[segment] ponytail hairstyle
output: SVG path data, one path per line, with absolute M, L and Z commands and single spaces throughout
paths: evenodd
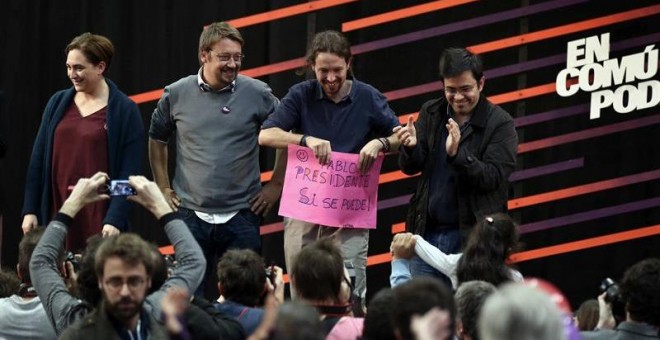
M 458 283 L 476 280 L 486 281 L 496 286 L 502 283 L 512 280 L 510 269 L 505 262 L 513 251 L 518 250 L 519 232 L 518 227 L 507 214 L 497 213 L 486 217 L 477 223 L 470 234 L 462 256 L 459 260 L 457 268 Z

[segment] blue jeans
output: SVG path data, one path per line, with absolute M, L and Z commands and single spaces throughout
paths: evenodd
M 443 229 L 445 230 L 433 231 L 428 231 L 422 236 L 425 240 L 446 254 L 453 254 L 460 253 L 461 249 L 461 237 L 458 229 Z M 412 277 L 421 276 L 428 276 L 438 278 L 446 284 L 448 288 L 452 289 L 452 284 L 450 279 L 439 271 L 429 265 L 416 255 L 410 260 L 410 269 Z
M 193 210 L 179 207 L 177 213 L 178 217 L 184 221 L 201 248 L 207 261 L 206 271 L 202 282 L 194 294 L 197 296 L 204 297 L 210 300 L 215 300 L 218 295 L 217 289 L 216 268 L 217 261 L 228 249 L 249 249 L 253 250 L 259 254 L 261 250 L 261 242 L 259 226 L 262 218 L 256 215 L 248 208 L 240 210 L 236 215 L 226 222 L 222 224 L 210 224 L 200 219 Z M 209 277 L 214 278 L 209 281 Z

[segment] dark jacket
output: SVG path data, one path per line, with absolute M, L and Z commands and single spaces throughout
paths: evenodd
M 122 340 L 123 337 L 118 334 L 117 330 L 109 318 L 102 304 L 91 313 L 76 322 L 65 330 L 59 337 L 60 340 L 77 339 L 112 340 Z M 148 335 L 147 340 L 169 340 L 170 338 L 166 329 L 153 318 L 150 314 L 143 311 L 143 315 L 147 324 L 147 329 Z
M 584 332 L 580 333 L 582 339 L 598 339 L 617 340 L 660 339 L 660 330 L 657 328 L 646 324 L 634 322 L 622 322 L 614 330 L 604 330 Z
M 189 309 L 185 313 L 186 324 L 193 339 L 197 340 L 214 339 L 237 340 L 245 339 L 247 337 L 242 325 L 232 317 L 227 314 L 216 309 L 212 303 L 204 299 L 198 297 L 194 297 Z
M 52 216 L 51 208 L 52 202 L 52 149 L 55 130 L 66 110 L 72 104 L 76 90 L 72 87 L 66 90 L 59 91 L 51 97 L 44 111 L 41 124 L 34 144 L 27 175 L 24 201 L 22 215 L 31 214 L 37 215 L 39 225 L 44 225 L 49 222 Z M 106 79 L 109 89 L 106 121 L 108 138 L 108 174 L 111 179 L 126 179 L 131 175 L 141 174 L 144 148 L 146 139 L 142 119 L 137 105 L 121 92 L 112 81 Z M 103 224 L 110 224 L 123 231 L 127 230 L 129 202 L 123 197 L 112 197 Z
M 518 139 L 513 120 L 509 114 L 498 106 L 491 103 L 482 95 L 470 119 L 470 123 L 461 135 L 458 152 L 454 158 L 448 159 L 448 163 L 457 174 L 458 218 L 463 241 L 465 240 L 475 222 L 491 213 L 507 211 L 508 187 L 508 179 L 516 164 Z M 406 230 L 423 236 L 427 225 L 429 194 L 429 187 L 432 164 L 441 152 L 436 149 L 442 146 L 440 129 L 444 129 L 448 102 L 443 95 L 440 99 L 428 101 L 422 106 L 416 124 L 417 144 L 411 151 L 402 146 L 399 158 L 399 165 L 404 173 L 411 175 L 422 173 L 415 193 L 411 199 L 406 221 Z

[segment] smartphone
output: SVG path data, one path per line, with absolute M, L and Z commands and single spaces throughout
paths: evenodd
M 134 188 L 131 187 L 127 180 L 112 180 L 108 187 L 108 191 L 110 196 L 129 196 L 137 194 Z

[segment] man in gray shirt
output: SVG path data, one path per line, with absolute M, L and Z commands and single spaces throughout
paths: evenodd
M 259 253 L 261 245 L 259 230 L 262 215 L 266 214 L 278 200 L 282 189 L 283 171 L 276 165 L 272 180 L 262 188 L 260 179 L 258 135 L 261 125 L 274 110 L 279 102 L 265 83 L 239 74 L 241 63 L 244 57 L 242 53 L 243 38 L 237 29 L 225 22 L 210 24 L 201 34 L 198 54 L 201 66 L 197 74 L 185 77 L 167 86 L 153 113 L 149 135 L 149 158 L 155 181 L 178 215 L 188 226 L 202 249 L 207 260 L 207 270 L 204 281 L 195 295 L 203 295 L 205 289 L 210 295 L 213 290 L 206 286 L 207 278 L 213 274 L 215 259 L 229 249 L 251 249 Z M 167 169 L 168 159 L 167 144 L 172 135 L 176 135 L 176 165 L 174 180 L 171 188 Z
M 19 252 L 17 270 L 18 276 L 21 281 L 20 288 L 10 296 L 5 298 L 0 298 L 0 339 L 54 339 L 56 336 L 53 326 L 50 324 L 41 301 L 35 289 L 32 285 L 29 269 L 29 265 L 30 259 L 35 248 L 44 231 L 44 228 L 35 228 L 26 233 L 19 244 Z M 60 256 L 61 260 L 63 260 L 63 256 Z

